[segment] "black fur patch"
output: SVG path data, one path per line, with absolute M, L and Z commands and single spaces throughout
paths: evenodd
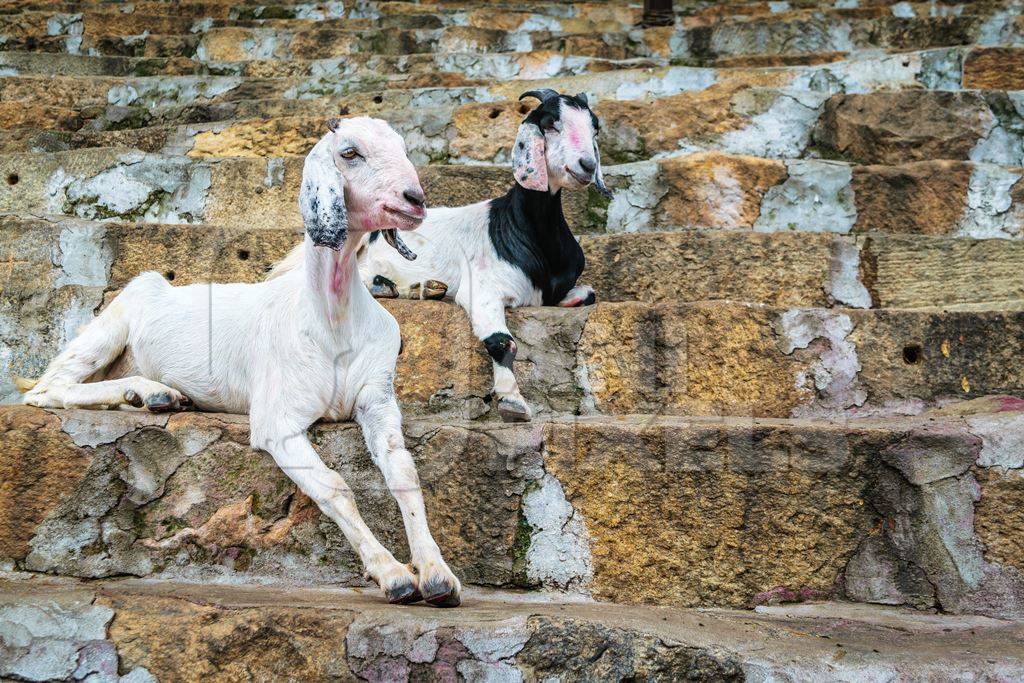
M 484 339 L 483 342 L 489 355 L 499 364 L 507 368 L 511 369 L 516 355 L 513 338 L 506 333 L 497 332 L 492 334 Z
M 558 97 L 550 97 L 545 100 L 525 117 L 522 123 L 531 123 L 538 126 L 543 130 L 560 118 L 560 106 L 563 101 L 569 106 L 590 113 L 595 132 L 599 130 L 599 120 L 589 107 L 587 100 L 582 96 L 559 95 Z
M 499 258 L 521 269 L 536 289 L 541 290 L 543 305 L 557 305 L 575 285 L 585 266 L 585 258 L 581 248 L 571 232 L 563 214 L 560 193 L 554 194 L 524 189 L 519 184 L 514 184 L 505 196 L 490 201 L 489 224 L 489 236 Z

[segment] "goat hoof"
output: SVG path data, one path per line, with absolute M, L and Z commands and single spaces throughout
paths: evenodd
M 144 402 L 146 407 L 150 412 L 159 413 L 171 412 L 181 410 L 181 401 L 169 392 L 158 392 L 147 396 Z
M 398 298 L 399 295 L 397 287 L 393 281 L 381 275 L 376 275 L 373 279 L 370 288 L 371 295 L 376 298 L 384 298 L 389 299 L 394 298 Z
M 504 422 L 527 422 L 531 420 L 531 413 L 529 408 L 526 404 L 514 399 L 508 398 L 499 398 L 497 405 L 497 411 Z
M 442 579 L 435 579 L 423 586 L 422 591 L 424 597 L 424 601 L 431 606 L 445 608 L 458 607 L 461 603 L 461 597 L 458 587 Z
M 123 399 L 127 404 L 137 408 L 141 408 L 144 404 L 143 399 L 134 390 L 128 389 L 123 393 Z
M 442 300 L 446 296 L 448 288 L 446 284 L 437 280 L 427 280 L 423 282 L 414 284 L 410 288 L 410 296 L 415 299 L 430 300 Z
M 399 604 L 403 605 L 410 604 L 423 600 L 422 594 L 415 584 L 411 582 L 406 582 L 385 591 L 385 596 L 390 604 Z

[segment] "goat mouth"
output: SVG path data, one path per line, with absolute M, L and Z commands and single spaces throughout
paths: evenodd
M 582 186 L 586 186 L 590 184 L 592 177 L 590 176 L 582 176 L 578 174 L 566 166 L 565 169 L 570 176 L 578 183 Z
M 394 216 L 400 217 L 406 221 L 417 225 L 423 221 L 424 217 L 424 213 L 422 209 L 419 210 L 419 213 L 415 213 L 386 205 L 383 207 L 384 211 Z

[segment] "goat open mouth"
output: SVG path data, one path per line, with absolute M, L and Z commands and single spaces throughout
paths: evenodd
M 575 172 L 566 165 L 565 169 L 570 176 L 575 180 L 582 186 L 588 185 L 592 181 L 592 176 L 583 176 Z
M 406 221 L 417 225 L 423 221 L 424 217 L 421 209 L 419 215 L 400 209 L 385 205 L 383 208 L 384 211 L 394 216 L 400 217 Z

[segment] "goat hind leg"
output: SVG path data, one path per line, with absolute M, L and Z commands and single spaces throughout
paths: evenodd
M 129 324 L 124 311 L 132 304 L 123 300 L 130 295 L 127 291 L 117 298 L 98 316 L 83 327 L 80 333 L 49 365 L 41 378 L 26 392 L 24 403 L 40 407 L 61 408 L 105 408 L 123 406 L 148 409 L 153 412 L 164 412 L 183 408 L 191 403 L 184 395 L 169 386 L 138 376 L 87 383 L 89 377 L 109 366 L 123 351 L 128 338 Z

